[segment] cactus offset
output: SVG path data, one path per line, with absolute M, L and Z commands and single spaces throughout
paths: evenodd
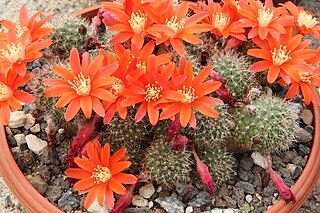
M 159 184 L 164 184 L 170 187 L 173 186 L 176 182 L 189 180 L 189 171 L 190 173 L 192 163 L 190 159 L 190 152 L 186 151 L 177 151 L 172 149 L 173 144 L 169 142 L 164 142 L 164 138 L 163 140 L 157 140 L 152 143 L 150 148 L 147 150 L 143 164 L 144 171 L 151 179 L 156 181 Z
M 234 132 L 234 138 L 235 144 L 231 144 L 232 146 L 236 144 L 240 150 L 256 150 L 270 152 L 284 150 L 288 149 L 291 144 L 295 139 L 295 133 L 298 128 L 297 118 L 298 120 L 298 113 L 290 102 L 285 101 L 275 97 L 271 97 L 263 96 L 251 102 L 251 104 L 238 110 L 236 117 L 236 126 Z
M 136 109 L 129 107 L 128 109 L 128 113 L 125 120 L 121 118 L 117 113 L 110 122 L 106 126 L 108 135 L 103 136 L 101 141 L 105 141 L 110 143 L 111 147 L 115 150 L 123 147 L 128 148 L 127 155 L 133 163 L 133 168 L 138 165 L 142 159 L 143 151 L 142 153 L 143 147 L 147 145 L 148 137 L 150 130 L 152 127 L 150 123 L 146 117 L 138 123 L 135 123 L 134 118 L 136 113 Z
M 228 111 L 230 106 L 224 105 L 218 105 L 214 108 L 219 112 L 219 118 L 214 118 L 208 117 L 200 113 L 195 113 L 197 121 L 197 126 L 194 132 L 195 143 L 199 146 L 204 147 L 211 147 L 215 144 L 219 143 L 220 144 L 224 144 L 231 136 L 232 130 L 234 127 L 234 120 L 233 115 Z
M 54 54 L 61 56 L 68 56 L 70 51 L 74 47 L 80 50 L 84 43 L 86 36 L 86 30 L 79 30 L 82 29 L 88 29 L 89 25 L 89 22 L 79 17 L 70 16 L 66 16 L 51 22 L 52 29 L 54 29 L 50 36 L 50 38 L 53 42 L 50 48 Z
M 225 150 L 218 147 L 219 146 L 213 145 L 215 146 L 198 147 L 197 145 L 197 152 L 201 160 L 208 166 L 209 170 L 210 173 L 217 186 L 218 186 L 227 181 L 230 180 L 234 172 L 234 168 L 236 164 L 235 159 L 234 157 Z M 200 175 L 196 175 L 197 178 Z
M 214 71 L 221 75 L 227 81 L 226 86 L 237 98 L 243 98 L 247 94 L 248 88 L 253 82 L 253 73 L 249 69 L 250 64 L 248 60 L 245 56 L 240 56 L 238 53 L 231 51 L 220 54 L 216 54 L 212 56 L 208 59 L 208 65 L 214 65 Z

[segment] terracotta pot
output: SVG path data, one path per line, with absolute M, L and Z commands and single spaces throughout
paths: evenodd
M 36 213 L 40 212 L 43 213 L 62 213 L 62 211 L 53 205 L 34 188 L 26 178 L 17 165 L 13 157 L 7 142 L 4 126 L 0 123 L 0 154 L 1 158 L 0 163 L 0 172 L 10 190 L 18 199 L 29 212 Z M 282 199 L 269 209 L 266 213 L 288 213 L 295 212 L 303 204 L 318 182 L 320 175 L 320 107 L 313 107 L 314 117 L 314 137 L 310 155 L 307 163 L 301 175 L 294 185 L 292 190 L 297 200 L 295 204 L 290 203 L 288 204 Z M 82 17 L 91 20 L 97 13 L 100 7 L 101 6 L 93 6 L 74 13 L 73 15 Z

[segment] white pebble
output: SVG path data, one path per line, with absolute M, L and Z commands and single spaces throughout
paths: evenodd
M 253 152 L 251 155 L 251 157 L 256 165 L 257 165 L 263 168 L 263 169 L 267 169 L 268 165 L 266 158 L 261 155 L 261 153 L 257 152 Z
M 188 206 L 185 211 L 185 213 L 192 213 L 193 211 L 193 207 L 192 206 Z
M 25 136 L 24 134 L 17 134 L 13 136 L 15 137 L 14 138 L 18 146 L 20 146 L 22 144 L 26 143 Z
M 43 150 L 48 146 L 48 143 L 46 141 L 42 140 L 36 136 L 31 134 L 30 134 L 26 136 L 25 135 L 25 139 L 29 149 L 34 152 L 34 153 L 39 155 L 42 154 Z
M 23 127 L 25 125 L 26 121 L 26 116 L 24 112 L 22 111 L 16 111 L 14 112 L 10 112 L 10 120 L 8 126 L 11 128 L 16 128 Z
M 35 124 L 36 120 L 33 116 L 33 115 L 29 113 L 27 114 L 26 115 L 26 121 L 24 127 L 25 129 L 29 129 Z
M 40 126 L 38 122 L 37 124 L 35 124 L 32 128 L 31 126 L 30 130 L 32 133 L 36 133 L 40 132 L 41 128 L 40 130 Z
M 246 195 L 246 197 L 245 198 L 248 203 L 252 203 L 251 202 L 253 199 L 252 195 L 248 195 L 250 194 Z

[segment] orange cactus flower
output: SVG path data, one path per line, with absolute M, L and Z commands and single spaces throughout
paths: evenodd
M 103 64 L 105 65 L 113 61 L 119 61 L 119 66 L 117 70 L 112 74 L 112 77 L 115 78 L 115 82 L 105 87 L 113 96 L 116 99 L 113 101 L 102 101 L 103 106 L 106 111 L 104 118 L 104 124 L 108 123 L 113 117 L 116 111 L 122 119 L 125 119 L 127 114 L 127 107 L 121 106 L 121 102 L 125 99 L 123 95 L 124 91 L 129 85 L 128 80 L 127 82 L 126 76 L 133 73 L 136 69 L 135 65 L 131 58 L 130 54 L 130 50 L 126 50 L 121 54 L 119 55 L 119 59 L 115 58 L 111 53 L 108 54 L 108 58 L 104 51 L 100 51 L 100 55 L 105 55 Z M 109 59 L 108 61 L 105 59 Z
M 315 38 L 319 40 L 320 38 L 320 21 L 316 19 L 318 18 L 312 16 L 314 15 L 309 11 L 305 11 L 302 7 L 298 7 L 295 5 L 290 1 L 289 1 L 284 4 L 284 6 L 290 13 L 294 18 L 295 24 L 296 25 L 298 29 L 298 33 L 307 34 L 312 34 L 316 37 Z
M 320 102 L 318 97 L 316 88 L 314 86 L 320 87 L 320 77 L 318 72 L 318 74 L 314 72 L 308 72 L 298 71 L 299 73 L 299 81 L 293 81 L 291 84 L 286 96 L 287 99 L 290 99 L 296 95 L 299 91 L 299 88 L 303 96 L 305 103 L 308 105 L 312 102 L 317 105 L 320 106 Z
M 310 40 L 301 41 L 303 35 L 297 35 L 290 39 L 290 31 L 285 35 L 281 35 L 279 41 L 276 40 L 271 37 L 268 40 L 268 42 L 261 40 L 258 38 L 252 40 L 262 49 L 249 49 L 247 53 L 248 55 L 264 59 L 256 63 L 251 67 L 251 71 L 260 72 L 268 69 L 267 80 L 269 83 L 273 83 L 277 78 L 280 74 L 283 79 L 286 83 L 290 83 L 292 79 L 293 80 L 299 82 L 299 74 L 297 70 L 304 72 L 312 72 L 313 68 L 304 61 L 316 55 L 314 51 L 308 48 Z
M 114 196 L 114 192 L 120 195 L 125 195 L 127 191 L 123 184 L 133 184 L 137 182 L 137 178 L 133 175 L 124 173 L 122 171 L 128 168 L 132 162 L 121 159 L 125 156 L 126 150 L 125 148 L 120 149 L 111 156 L 110 155 L 110 146 L 107 142 L 102 148 L 96 139 L 94 142 L 87 142 L 86 148 L 88 159 L 85 159 L 77 157 L 74 159 L 75 163 L 81 168 L 69 168 L 65 173 L 69 178 L 80 179 L 77 183 L 74 184 L 73 189 L 76 191 L 89 192 L 84 203 L 84 207 L 88 209 L 97 197 L 98 204 L 102 206 L 105 199 L 109 209 L 113 209 L 115 200 Z
M 267 38 L 269 35 L 277 39 L 280 34 L 286 34 L 285 27 L 292 26 L 294 25 L 293 16 L 285 14 L 285 9 L 281 7 L 279 8 L 273 8 L 273 0 L 266 0 L 264 5 L 258 0 L 240 0 L 238 4 L 240 8 L 238 10 L 240 14 L 244 17 L 239 20 L 241 23 L 240 27 L 250 27 L 252 28 L 248 34 L 248 38 L 253 38 L 258 37 L 263 40 Z
M 158 121 L 159 117 L 159 110 L 160 108 L 157 102 L 162 97 L 162 93 L 167 90 L 171 89 L 173 85 L 169 81 L 169 79 L 175 70 L 175 66 L 172 62 L 167 65 L 161 70 L 159 69 L 162 68 L 156 62 L 156 58 L 153 54 L 149 60 L 148 65 L 146 68 L 146 72 L 139 79 L 135 79 L 131 76 L 127 76 L 130 86 L 125 90 L 124 95 L 127 98 L 120 104 L 123 106 L 129 106 L 140 103 L 140 105 L 135 117 L 135 121 L 140 122 L 147 112 L 151 124 L 156 125 Z
M 193 79 L 193 70 L 192 65 L 189 60 L 181 70 L 183 74 L 187 76 L 186 80 L 181 84 L 177 90 L 171 90 L 163 92 L 162 98 L 171 104 L 164 108 L 160 116 L 160 119 L 165 119 L 170 118 L 180 112 L 180 123 L 182 127 L 186 127 L 188 123 L 195 128 L 196 126 L 196 121 L 195 116 L 193 110 L 194 109 L 209 117 L 219 118 L 218 112 L 210 105 L 224 104 L 220 99 L 204 96 L 215 91 L 221 86 L 221 82 L 217 81 L 210 81 L 204 82 L 208 77 L 213 66 L 208 66 L 202 69 L 202 70 L 197 77 Z
M 102 117 L 106 114 L 100 101 L 104 100 L 112 102 L 115 100 L 114 96 L 105 88 L 115 82 L 115 79 L 109 76 L 120 66 L 116 63 L 109 64 L 108 66 L 102 67 L 103 56 L 99 55 L 90 62 L 90 57 L 88 53 L 84 53 L 81 64 L 77 49 L 73 48 L 70 54 L 70 62 L 71 72 L 64 67 L 56 66 L 52 69 L 54 73 L 63 78 L 64 79 L 44 79 L 43 84 L 51 87 L 44 92 L 44 95 L 48 97 L 61 97 L 55 105 L 57 108 L 66 106 L 68 104 L 65 115 L 65 119 L 68 121 L 72 119 L 78 112 L 81 108 L 86 118 L 91 118 L 92 110 Z
M 29 30 L 22 34 L 20 38 L 18 38 L 14 31 L 9 31 L 7 34 L 7 41 L 0 41 L 0 65 L 2 68 L 1 70 L 4 74 L 10 70 L 17 72 L 21 76 L 25 75 L 27 69 L 25 64 L 43 56 L 43 54 L 39 51 L 51 45 L 52 41 L 50 40 L 45 40 L 33 42 L 31 44 Z
M 160 37 L 160 35 L 154 28 L 153 22 L 147 15 L 144 10 L 142 6 L 142 0 L 126 0 L 121 4 L 113 2 L 103 2 L 101 3 L 106 13 L 110 13 L 110 16 L 116 20 L 112 22 L 107 19 L 103 19 L 103 22 L 108 26 L 110 31 L 115 31 L 119 32 L 109 41 L 113 45 L 125 42 L 130 39 L 131 43 L 139 49 L 141 49 L 144 43 L 144 38 L 147 37 L 153 38 L 156 37 Z
M 9 30 L 11 30 L 15 31 L 17 36 L 19 37 L 25 32 L 29 30 L 32 39 L 31 40 L 32 42 L 46 37 L 49 36 L 53 29 L 48 27 L 41 27 L 55 14 L 49 15 L 38 21 L 35 20 L 44 12 L 43 10 L 38 12 L 34 15 L 28 19 L 28 15 L 27 10 L 25 6 L 22 6 L 20 10 L 20 21 L 19 25 L 16 25 L 10 21 L 6 20 L 2 20 L 0 23 L 1 25 Z
M 23 91 L 17 90 L 18 87 L 24 84 L 28 81 L 29 81 L 32 76 L 31 74 L 28 74 L 22 77 L 18 75 L 14 72 L 13 71 L 9 71 L 5 76 L 2 72 L 0 75 L 0 120 L 3 125 L 8 125 L 10 118 L 10 111 L 14 111 L 16 109 L 20 110 L 22 107 L 19 101 L 22 102 L 27 103 L 31 103 L 35 101 L 34 97 L 27 93 Z
M 212 25 L 214 28 L 210 32 L 219 38 L 222 37 L 227 38 L 229 35 L 242 41 L 246 41 L 245 30 L 241 27 L 239 27 L 237 8 L 233 4 L 229 3 L 224 3 L 222 7 L 220 3 L 213 2 L 213 0 L 209 0 L 207 6 L 204 2 L 199 2 L 199 7 L 191 6 L 191 7 L 196 13 L 204 11 L 209 13 L 209 16 L 203 19 L 202 22 Z
M 209 15 L 207 12 L 200 12 L 196 14 L 191 15 L 188 13 L 189 9 L 189 3 L 186 1 L 182 1 L 176 8 L 170 0 L 170 3 L 167 9 L 162 12 L 159 10 L 153 10 L 149 8 L 146 8 L 148 16 L 155 21 L 156 25 L 154 26 L 161 35 L 161 38 L 156 38 L 157 45 L 164 43 L 167 45 L 171 44 L 174 50 L 181 56 L 185 55 L 185 51 L 184 46 L 182 41 L 194 44 L 202 44 L 202 40 L 192 34 L 196 33 L 207 32 L 213 29 L 212 25 L 208 24 L 198 24 L 201 20 Z
M 118 80 L 108 88 L 111 93 L 116 97 L 116 101 L 111 103 L 112 102 L 103 101 L 104 108 L 106 109 L 106 114 L 104 118 L 104 123 L 107 123 L 111 120 L 117 110 L 120 117 L 124 119 L 126 118 L 127 110 L 127 106 L 123 106 L 120 104 L 125 98 L 123 95 L 123 93 L 130 84 L 126 78 L 127 75 L 129 75 L 135 79 L 137 79 L 146 72 L 146 68 L 148 65 L 149 59 L 154 50 L 155 46 L 154 41 L 150 41 L 144 45 L 142 49 L 137 49 L 133 44 L 131 47 L 131 51 L 124 49 L 122 45 L 119 44 L 114 47 L 115 51 L 119 57 L 119 67 L 112 75 Z M 155 56 L 156 64 L 159 66 L 166 64 L 170 62 L 171 53 Z

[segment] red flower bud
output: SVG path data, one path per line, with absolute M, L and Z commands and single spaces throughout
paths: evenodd
M 122 213 L 130 206 L 132 202 L 133 194 L 135 187 L 137 183 L 133 184 L 132 184 L 125 195 L 122 195 L 117 202 L 114 208 L 111 212 L 114 213 Z
M 201 161 L 194 148 L 193 148 L 192 152 L 194 156 L 195 157 L 197 170 L 205 187 L 212 196 L 214 196 L 216 191 L 217 190 L 214 182 L 207 166 L 203 161 Z
M 171 125 L 169 126 L 168 131 L 166 137 L 166 141 L 168 142 L 172 140 L 172 138 L 173 138 L 178 134 L 180 127 L 180 125 L 179 114 L 177 114 L 172 121 Z
M 178 151 L 182 151 L 186 145 L 188 141 L 188 138 L 185 136 L 179 134 L 179 135 L 176 136 L 174 140 L 173 149 Z
M 266 171 L 269 173 L 272 180 L 274 184 L 278 190 L 280 194 L 280 195 L 286 202 L 287 203 L 291 201 L 292 201 L 293 205 L 296 201 L 296 199 L 294 195 L 290 189 L 284 182 L 280 175 L 275 172 L 272 168 L 271 165 L 272 165 L 270 157 L 267 157 L 268 162 L 268 166 Z

